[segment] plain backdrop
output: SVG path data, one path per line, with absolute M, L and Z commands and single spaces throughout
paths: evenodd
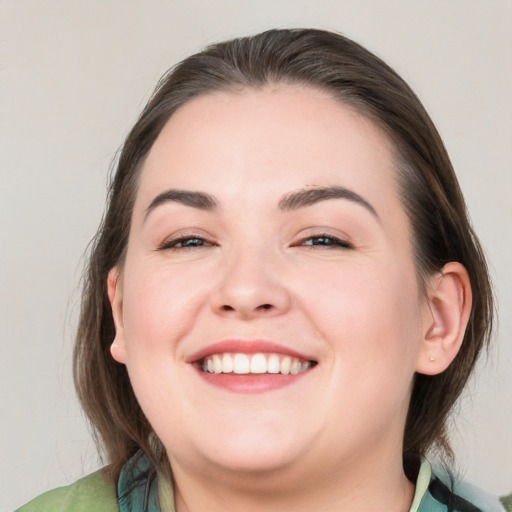
M 471 481 L 495 493 L 512 492 L 512 271 L 512 1 L 506 0 L 260 0 L 254 2 L 235 0 L 0 0 L 0 280 L 0 427 L 0 512 L 8 511 L 46 489 L 68 483 L 100 465 L 84 419 L 75 398 L 71 376 L 71 353 L 78 306 L 80 273 L 84 251 L 102 215 L 108 169 L 116 151 L 161 74 L 172 65 L 210 42 L 274 27 L 309 26 L 338 30 L 371 49 L 392 65 L 415 89 L 439 128 L 455 166 L 474 223 L 488 254 L 500 308 L 500 324 L 494 349 L 459 406 L 452 429 L 459 470 Z

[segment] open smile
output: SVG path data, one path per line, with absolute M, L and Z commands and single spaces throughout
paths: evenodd
M 271 342 L 228 340 L 208 347 L 191 356 L 188 360 L 197 370 L 202 379 L 209 383 L 227 390 L 240 393 L 259 393 L 281 388 L 293 383 L 305 376 L 317 365 L 317 361 L 305 355 L 283 346 Z
M 295 357 L 274 353 L 257 353 L 253 354 L 239 353 L 218 353 L 205 357 L 200 364 L 201 371 L 213 374 L 235 374 L 239 375 L 250 374 L 270 374 L 293 375 L 301 373 L 305 371 L 314 365 L 314 361 L 310 361 Z

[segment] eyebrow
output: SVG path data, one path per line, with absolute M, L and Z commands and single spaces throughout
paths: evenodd
M 279 209 L 286 211 L 292 211 L 301 208 L 310 206 L 319 202 L 331 199 L 345 199 L 356 203 L 364 207 L 374 216 L 380 221 L 380 217 L 374 207 L 364 198 L 355 192 L 343 187 L 335 186 L 330 186 L 326 187 L 319 187 L 288 193 L 279 203 Z
M 169 202 L 173 202 L 194 208 L 207 211 L 212 211 L 218 208 L 218 202 L 214 196 L 206 193 L 194 191 L 189 191 L 174 189 L 170 189 L 156 196 L 152 201 L 145 211 L 144 222 L 152 211 L 159 206 Z
M 295 191 L 287 194 L 279 201 L 278 208 L 283 211 L 291 211 L 310 206 L 322 201 L 333 199 L 345 199 L 356 203 L 364 207 L 374 216 L 379 220 L 381 220 L 375 209 L 367 200 L 355 192 L 343 187 L 335 186 L 317 187 L 311 189 Z M 151 212 L 159 206 L 169 202 L 174 202 L 194 208 L 206 211 L 213 211 L 217 209 L 219 204 L 215 197 L 207 193 L 196 191 L 190 191 L 175 189 L 170 189 L 156 196 L 152 201 L 145 211 L 144 222 Z

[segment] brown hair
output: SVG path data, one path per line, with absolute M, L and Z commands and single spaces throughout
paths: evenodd
M 141 448 L 156 466 L 165 463 L 164 450 L 135 398 L 125 367 L 112 360 L 109 349 L 115 333 L 106 287 L 108 271 L 123 261 L 127 243 L 138 178 L 146 156 L 166 122 L 179 107 L 197 96 L 215 91 L 236 91 L 284 82 L 322 89 L 338 100 L 370 118 L 381 127 L 393 142 L 403 204 L 411 221 L 419 282 L 451 261 L 461 262 L 468 271 L 473 292 L 473 305 L 463 344 L 457 357 L 446 371 L 436 376 L 416 375 L 405 431 L 403 453 L 406 472 L 414 472 L 413 466 L 426 451 L 436 446 L 450 456 L 451 452 L 446 433 L 447 417 L 471 374 L 479 353 L 490 337 L 493 315 L 493 299 L 485 258 L 469 221 L 463 197 L 442 140 L 421 103 L 405 82 L 384 62 L 356 43 L 338 34 L 312 29 L 270 30 L 257 35 L 216 44 L 186 59 L 165 75 L 125 141 L 109 189 L 106 213 L 91 248 L 89 263 L 85 271 L 81 314 L 74 355 L 74 376 L 79 399 L 107 456 L 112 476 L 116 477 L 124 463 Z

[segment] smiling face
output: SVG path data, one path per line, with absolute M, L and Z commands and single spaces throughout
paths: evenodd
M 272 89 L 248 90 L 238 94 L 217 93 L 199 97 L 180 108 L 166 124 L 145 161 L 135 203 L 127 252 L 123 267 L 110 273 L 109 290 L 116 324 L 115 359 L 126 364 L 138 401 L 166 449 L 174 469 L 223 472 L 273 470 L 334 476 L 356 463 L 369 466 L 384 457 L 401 467 L 401 444 L 414 372 L 417 366 L 426 306 L 418 288 L 408 219 L 400 201 L 389 141 L 370 121 L 320 91 L 282 85 Z

